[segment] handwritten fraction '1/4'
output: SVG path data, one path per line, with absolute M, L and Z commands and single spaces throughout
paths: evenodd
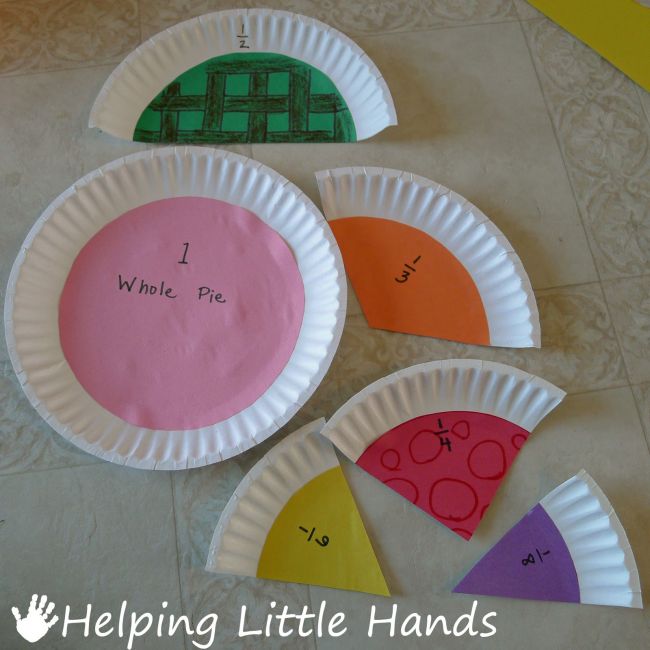
M 176 299 L 178 295 L 173 288 L 164 279 L 157 282 L 151 282 L 137 276 L 124 277 L 118 272 L 118 290 L 139 295 L 153 296 L 157 296 L 161 298 Z M 222 293 L 221 293 L 207 285 L 197 287 L 196 292 L 196 300 L 206 303 L 215 303 L 222 304 L 227 302 Z M 189 242 L 183 242 L 183 248 L 182 255 L 177 263 L 183 265 L 188 265 Z

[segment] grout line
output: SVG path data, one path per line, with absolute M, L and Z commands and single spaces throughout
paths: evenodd
M 141 0 L 137 0 L 138 22 L 139 45 L 143 43 L 143 34 L 142 17 L 141 4 Z
M 69 470 L 100 465 L 113 464 L 108 461 L 101 461 L 99 458 L 97 462 L 89 461 L 82 463 L 40 468 L 29 468 L 14 472 L 4 472 L 4 470 L 0 470 L 0 479 L 28 474 L 38 473 L 63 470 Z M 61 435 L 57 433 L 56 435 Z
M 645 278 L 650 278 L 650 273 L 648 272 L 638 274 L 598 280 L 592 280 L 585 282 L 570 283 L 546 287 L 532 288 L 535 293 L 540 292 L 565 289 L 570 288 L 576 288 L 600 283 L 605 284 L 613 282 L 617 282 L 627 280 L 633 280 Z
M 637 398 L 636 394 L 634 390 L 634 386 L 631 386 L 632 393 L 637 413 L 639 418 L 646 443 L 649 453 L 650 451 L 650 428 L 646 427 L 645 419 L 642 411 L 640 402 Z
M 0 73 L 0 83 L 2 80 L 9 79 L 20 78 L 32 76 L 39 74 L 51 74 L 61 72 L 80 70 L 86 70 L 103 67 L 111 65 L 115 67 L 119 64 L 119 60 L 111 60 L 106 62 L 66 67 L 59 67 L 44 69 L 40 69 L 11 73 Z
M 175 498 L 175 473 L 169 472 L 172 509 L 172 513 L 174 532 L 174 537 L 176 550 L 177 560 L 176 564 L 180 603 L 182 615 L 183 614 L 187 615 L 191 622 L 192 619 L 191 614 L 186 611 L 185 602 L 181 579 L 181 557 L 178 537 L 178 533 Z M 185 649 L 188 650 L 188 639 L 185 633 L 183 633 L 183 641 Z
M 337 27 L 341 32 L 353 39 L 362 38 L 369 38 L 401 34 L 404 35 L 418 34 L 449 29 L 456 29 L 468 27 L 487 26 L 493 25 L 514 24 L 519 22 L 519 17 L 500 20 L 475 22 L 471 21 L 448 24 L 444 24 L 432 25 L 426 28 L 414 29 L 406 28 L 387 31 L 360 32 L 346 31 Z
M 554 121 L 550 105 L 545 92 L 531 47 L 525 30 L 520 21 L 519 25 L 528 50 L 529 54 L 551 125 L 554 136 L 574 200 L 586 240 L 587 245 L 589 249 L 597 276 L 606 310 L 619 351 L 628 385 L 631 386 L 631 382 L 629 372 L 618 332 L 612 315 L 611 310 L 604 288 L 602 276 L 595 256 L 583 213 L 565 156 L 561 140 Z
M 633 82 L 641 107 L 642 112 L 645 116 L 650 125 L 650 114 L 647 112 L 645 103 L 642 97 L 642 93 L 647 92 L 637 84 L 637 83 Z

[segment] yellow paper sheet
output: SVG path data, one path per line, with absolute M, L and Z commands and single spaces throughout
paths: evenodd
M 388 596 L 389 592 L 356 505 L 340 467 L 336 467 L 322 473 L 305 485 L 292 496 L 276 519 L 268 535 L 259 560 L 257 577 L 365 592 Z
M 650 9 L 635 0 L 528 0 L 531 4 L 561 26 L 591 47 L 644 88 L 650 91 Z

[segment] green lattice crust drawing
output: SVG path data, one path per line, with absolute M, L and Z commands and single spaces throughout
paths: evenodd
M 211 59 L 184 72 L 163 90 L 141 114 L 132 139 L 143 142 L 226 143 L 297 142 L 345 142 L 356 141 L 354 122 L 346 104 L 331 80 L 320 71 L 306 63 L 283 55 L 271 53 L 234 53 Z

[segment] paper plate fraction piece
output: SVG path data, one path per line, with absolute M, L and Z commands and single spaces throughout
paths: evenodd
M 209 551 L 206 569 L 210 571 L 365 592 L 388 596 L 389 592 L 356 505 L 331 444 L 318 434 L 324 422 L 320 420 L 304 427 L 287 437 L 262 458 L 242 480 L 220 516 Z
M 163 148 L 126 157 L 87 175 L 49 206 L 30 233 L 12 271 L 6 305 L 7 340 L 14 366 L 32 403 L 57 431 L 88 451 L 111 461 L 147 468 L 181 468 L 215 462 L 241 452 L 272 434 L 298 410 L 321 380 L 335 351 L 344 319 L 345 279 L 337 248 L 324 218 L 299 190 L 271 170 L 240 156 L 205 148 Z
M 176 25 L 150 38 L 127 57 L 109 77 L 96 100 L 90 115 L 89 124 L 119 137 L 147 142 L 219 143 L 301 142 L 346 142 L 366 139 L 397 122 L 393 102 L 387 86 L 376 66 L 354 42 L 336 30 L 314 19 L 287 12 L 264 9 L 247 9 L 215 12 Z
M 413 366 L 375 382 L 349 400 L 328 422 L 323 432 L 345 455 L 376 478 L 465 539 L 470 539 L 517 454 L 538 422 L 564 398 L 564 392 L 544 380 L 506 365 L 478 360 L 446 360 Z
M 340 247 L 347 272 L 370 327 L 483 345 L 518 347 L 540 347 L 540 327 L 535 297 L 521 262 L 505 237 L 480 210 L 455 193 L 422 177 L 396 170 L 358 167 L 329 170 L 317 173 L 323 208 Z
M 553 490 L 522 518 L 474 567 L 453 590 L 460 593 L 540 600 L 643 608 L 639 577 L 634 557 L 624 530 L 608 499 L 590 476 L 582 469 L 578 474 Z

